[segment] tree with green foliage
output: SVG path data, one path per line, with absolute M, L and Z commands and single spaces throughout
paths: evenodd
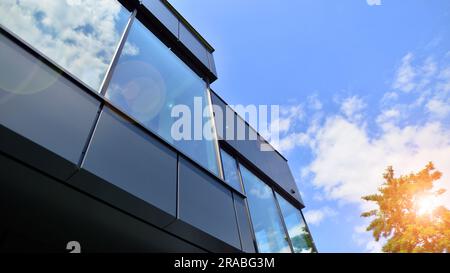
M 387 241 L 382 250 L 386 252 L 450 252 L 450 211 L 437 203 L 437 197 L 445 192 L 444 188 L 434 191 L 433 185 L 435 181 L 439 180 L 442 175 L 439 171 L 435 170 L 433 163 L 429 162 L 423 170 L 415 174 L 406 175 L 395 178 L 392 166 L 388 167 L 383 177 L 385 181 L 379 189 L 377 194 L 370 195 L 362 197 L 363 200 L 375 202 L 378 208 L 367 212 L 362 213 L 361 217 L 374 217 L 366 231 L 372 231 L 376 242 L 383 236 Z

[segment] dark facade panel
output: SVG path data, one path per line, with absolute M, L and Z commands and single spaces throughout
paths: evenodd
M 249 216 L 248 216 L 246 204 L 244 199 L 234 194 L 234 200 L 239 227 L 241 241 L 242 251 L 249 253 L 256 253 L 252 232 L 253 234 L 249 220 Z
M 208 68 L 210 68 L 209 63 L 207 52 L 207 50 L 195 36 L 182 24 L 180 24 L 179 29 L 179 39 L 197 58 Z
M 216 77 L 218 76 L 217 73 L 215 62 L 214 58 L 213 53 L 209 52 L 207 52 L 207 54 L 209 62 L 209 67 L 211 71 Z
M 0 210 L 2 214 L 0 224 L 0 252 L 68 252 L 65 247 L 69 241 L 78 241 L 81 245 L 81 252 L 204 252 L 204 250 L 153 226 L 139 220 L 117 209 L 67 186 L 59 181 L 48 177 L 30 169 L 17 162 L 0 155 Z
M 22 160 L 27 164 L 32 166 L 54 177 L 64 180 L 71 176 L 77 169 L 77 164 L 70 162 L 53 152 L 18 134 L 0 124 L 0 152 L 8 155 L 14 158 Z
M 233 203 L 232 194 L 228 189 L 202 170 L 180 157 L 179 166 L 179 205 L 178 220 L 167 228 L 169 230 L 193 240 L 197 244 L 202 245 L 209 250 L 216 252 L 226 252 L 235 251 L 240 248 L 239 236 Z M 229 245 L 221 244 L 218 239 Z M 194 230 L 198 228 L 201 232 Z M 188 226 L 196 227 L 194 229 Z
M 176 210 L 177 156 L 175 152 L 164 146 L 161 142 L 123 118 L 105 106 L 101 114 L 91 142 L 87 151 L 85 159 L 82 165 L 82 169 L 103 179 L 105 182 L 94 181 L 85 175 L 75 178 L 73 184 L 98 194 L 107 201 L 117 203 L 125 198 L 121 191 L 114 190 L 109 183 L 129 193 L 155 207 L 155 214 L 158 218 L 150 217 L 152 222 L 162 226 L 167 224 L 175 218 Z M 150 215 L 151 211 L 145 211 L 145 207 L 133 198 L 128 198 L 129 208 L 138 207 L 143 207 L 144 212 Z M 158 209 L 170 216 L 164 217 L 159 213 Z M 132 212 L 136 214 L 136 209 Z
M 225 118 L 225 122 L 218 120 L 221 115 L 215 115 L 217 128 L 219 133 L 219 138 L 223 140 L 237 151 L 244 157 L 253 164 L 263 173 L 276 183 L 280 187 L 302 204 L 303 203 L 294 179 L 288 165 L 286 160 L 279 155 L 276 151 L 260 151 L 261 140 L 237 140 L 237 130 L 233 131 L 234 140 L 225 139 L 227 129 L 230 132 L 233 128 L 237 128 L 237 123 L 244 123 L 242 119 L 236 115 L 233 115 L 233 120 L 228 120 Z M 226 117 L 226 111 L 227 105 L 213 92 L 211 92 L 213 105 L 216 105 L 222 109 L 223 116 Z M 248 132 L 253 129 L 246 125 L 245 126 L 246 136 L 248 136 Z
M 69 161 L 74 164 L 78 163 L 82 152 L 95 119 L 100 103 L 73 83 L 65 78 L 38 59 L 17 45 L 7 37 L 0 33 L 0 124 L 5 127 Z M 34 165 L 33 155 L 30 150 L 30 154 L 22 158 L 30 164 Z M 53 172 L 56 170 L 43 170 Z M 46 160 L 42 157 L 41 162 Z M 16 156 L 22 154 L 18 152 Z
M 173 13 L 169 10 L 167 8 L 160 0 L 143 0 L 142 3 L 168 30 L 175 36 L 178 37 L 178 29 L 179 21 Z

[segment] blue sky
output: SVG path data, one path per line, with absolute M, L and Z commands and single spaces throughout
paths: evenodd
M 361 195 L 374 192 L 382 182 L 381 175 L 387 165 L 392 165 L 399 175 L 419 170 L 431 159 L 444 174 L 439 185 L 450 189 L 450 35 L 450 1 L 444 0 L 282 0 L 170 0 L 186 19 L 216 48 L 215 57 L 219 78 L 211 87 L 230 104 L 246 104 L 280 105 L 282 110 L 279 149 L 287 158 L 307 206 L 304 211 L 320 252 L 367 252 L 380 250 L 380 244 L 374 243 L 364 228 L 368 222 L 359 217 L 360 212 L 370 207 L 359 199 Z M 445 195 L 441 201 L 448 206 L 450 198 Z

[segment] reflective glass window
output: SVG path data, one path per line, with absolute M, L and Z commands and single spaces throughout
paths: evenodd
M 288 238 L 284 231 L 281 216 L 279 213 L 273 193 L 272 189 L 247 169 L 241 165 L 240 166 L 241 173 L 245 191 L 247 196 L 250 213 L 259 252 L 264 253 L 278 253 L 283 252 L 285 253 L 292 252 L 288 243 Z
M 223 168 L 223 172 L 225 181 L 229 183 L 232 187 L 241 192 L 242 192 L 242 189 L 240 180 L 239 176 L 237 163 L 234 157 L 233 157 L 222 149 L 221 150 L 221 156 Z
M 277 197 L 284 219 L 295 253 L 309 253 L 314 252 L 314 246 L 312 238 L 306 225 L 304 221 L 300 211 L 293 206 L 277 193 L 276 192 Z
M 125 112 L 133 117 L 145 126 L 197 162 L 219 176 L 215 134 L 208 135 L 203 133 L 212 132 L 212 118 L 207 87 L 206 83 L 196 74 L 139 21 L 135 20 L 130 30 L 127 40 L 127 44 L 121 54 L 105 96 Z
M 99 89 L 130 15 L 130 14 L 118 1 L 110 0 L 93 1 L 89 0 L 66 0 L 50 1 L 28 0 L 0 0 L 0 24 L 17 35 L 26 42 L 51 59 L 60 66 L 68 71 L 95 90 Z

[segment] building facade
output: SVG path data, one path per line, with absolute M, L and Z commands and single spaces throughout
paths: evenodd
M 301 211 L 304 205 L 285 158 L 275 150 L 260 151 L 265 140 L 236 113 L 224 120 L 215 115 L 215 109 L 231 109 L 209 86 L 217 77 L 212 48 L 167 1 L 154 0 L 134 1 L 103 0 L 29 1 L 4 0 L 0 2 L 0 189 L 0 251 L 67 252 L 74 241 L 85 252 L 315 252 L 315 246 Z M 175 140 L 171 130 L 174 120 L 173 107 L 178 104 L 194 110 L 197 102 L 204 110 L 200 118 L 213 137 Z M 225 137 L 227 130 L 239 124 L 249 133 L 257 134 L 257 138 L 241 140 Z

